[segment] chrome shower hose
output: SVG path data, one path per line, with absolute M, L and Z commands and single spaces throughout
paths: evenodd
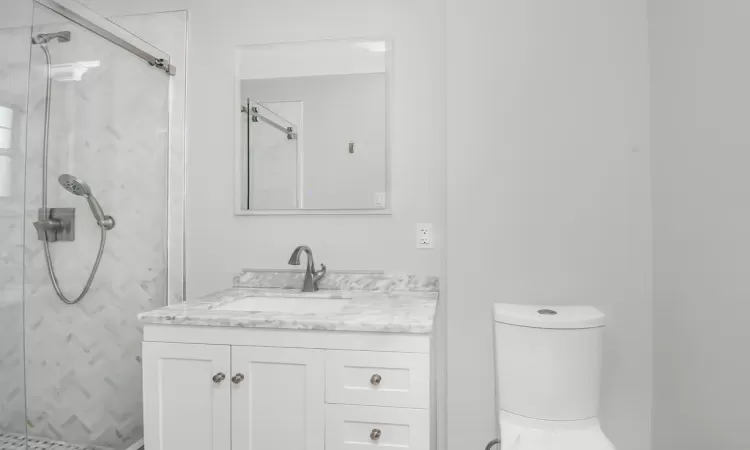
M 42 208 L 46 218 L 48 214 L 48 191 L 47 181 L 48 173 L 49 139 L 49 129 L 52 87 L 51 70 L 51 57 L 46 42 L 39 44 L 45 54 L 46 62 L 46 89 L 43 146 L 42 179 Z M 50 253 L 49 242 L 46 240 L 43 241 L 44 252 L 49 275 L 54 289 L 58 297 L 65 303 L 69 305 L 75 304 L 81 301 L 90 289 L 98 269 L 104 251 L 106 240 L 106 229 L 104 225 L 99 223 L 101 235 L 99 248 L 95 262 L 84 287 L 80 294 L 75 298 L 71 300 L 61 290 L 54 268 Z

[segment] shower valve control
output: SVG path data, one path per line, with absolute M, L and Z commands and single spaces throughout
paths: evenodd
M 37 221 L 33 223 L 38 235 L 38 240 L 50 242 L 67 241 L 75 241 L 75 208 L 47 208 L 46 215 L 43 208 L 39 208 Z

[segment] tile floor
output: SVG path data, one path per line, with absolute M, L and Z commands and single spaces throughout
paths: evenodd
M 0 450 L 87 450 L 104 450 L 96 447 L 87 447 L 56 441 L 40 438 L 29 437 L 27 438 L 23 435 L 0 433 Z

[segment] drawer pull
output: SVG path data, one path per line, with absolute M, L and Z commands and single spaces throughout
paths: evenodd
M 236 373 L 231 379 L 231 380 L 234 384 L 238 384 L 242 382 L 244 379 L 244 375 L 240 373 Z
M 219 372 L 212 377 L 213 382 L 216 383 L 221 383 L 226 377 L 224 373 Z
M 382 380 L 382 378 L 379 374 L 375 374 L 371 376 L 370 383 L 374 386 L 378 386 Z
M 373 429 L 370 434 L 370 439 L 374 441 L 377 440 L 381 437 L 382 433 L 380 429 Z

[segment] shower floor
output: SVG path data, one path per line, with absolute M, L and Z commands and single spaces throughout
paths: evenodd
M 0 433 L 0 450 L 88 450 L 105 450 L 99 447 L 82 446 L 41 438 L 27 437 L 23 435 Z

